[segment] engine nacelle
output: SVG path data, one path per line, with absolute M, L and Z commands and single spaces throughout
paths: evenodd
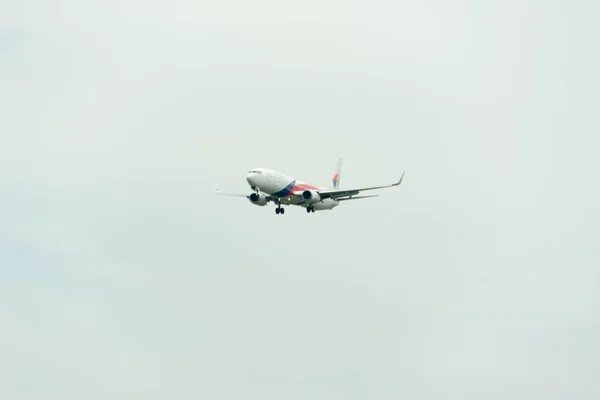
M 252 193 L 249 197 L 250 202 L 258 206 L 264 206 L 267 204 L 267 200 L 265 196 L 261 194 L 256 193 Z
M 311 190 L 305 190 L 302 194 L 302 198 L 304 201 L 312 204 L 321 201 L 321 199 L 319 193 L 315 191 Z

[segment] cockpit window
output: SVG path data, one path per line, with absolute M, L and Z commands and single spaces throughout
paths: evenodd
M 249 171 L 249 173 L 262 174 L 262 171 L 256 170 L 253 170 Z

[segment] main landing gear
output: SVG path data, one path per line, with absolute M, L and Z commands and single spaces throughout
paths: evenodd
M 307 213 L 312 213 L 310 212 L 314 213 L 315 211 L 315 210 L 314 206 L 308 206 L 306 209 Z

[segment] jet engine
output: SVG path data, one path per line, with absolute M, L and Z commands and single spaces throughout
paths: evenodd
M 258 206 L 265 206 L 267 203 L 267 199 L 264 195 L 256 193 L 252 193 L 249 197 L 250 202 Z
M 320 201 L 321 199 L 319 193 L 315 191 L 311 190 L 305 190 L 302 194 L 302 199 L 307 202 L 313 204 L 311 203 L 316 203 Z

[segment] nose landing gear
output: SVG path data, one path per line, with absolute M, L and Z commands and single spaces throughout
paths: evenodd
M 285 213 L 285 209 L 282 207 L 281 206 L 281 202 L 280 200 L 276 202 L 277 206 L 276 210 L 276 214 L 283 214 Z

